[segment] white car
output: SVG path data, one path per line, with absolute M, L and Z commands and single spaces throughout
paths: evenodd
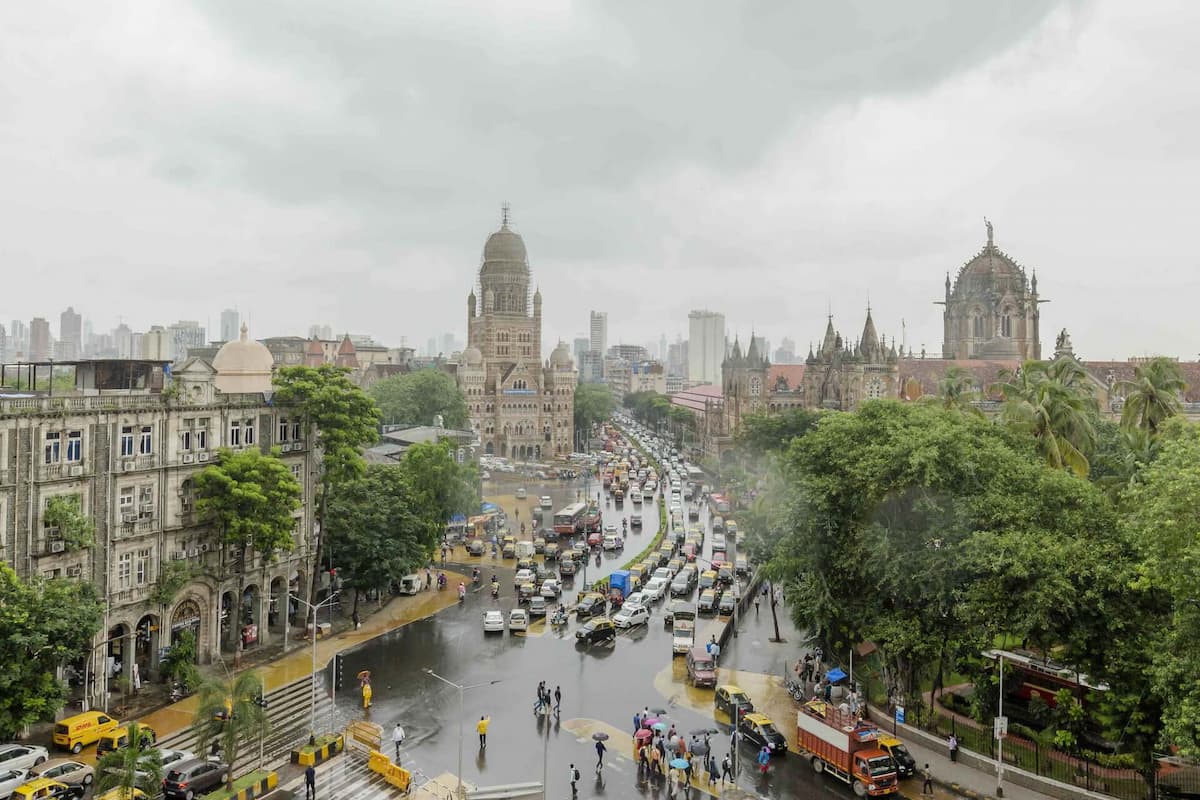
M 38 745 L 18 743 L 0 744 L 0 772 L 5 772 L 13 770 L 28 770 L 32 767 L 42 763 L 48 759 L 48 752 L 46 748 Z
M 509 631 L 527 631 L 529 624 L 529 616 L 526 610 L 521 608 L 515 608 L 510 611 L 508 619 L 508 627 Z
M 516 489 L 515 498 L 519 500 L 527 499 L 527 490 L 523 487 Z
M 649 620 L 649 611 L 645 606 L 634 604 L 625 603 L 620 610 L 613 617 L 614 624 L 619 628 L 628 628 L 642 624 L 647 624 Z
M 617 528 L 615 523 L 605 523 L 603 530 L 605 534 L 617 534 Z
M 609 534 L 604 536 L 602 543 L 602 549 L 608 551 L 615 551 L 623 548 L 623 541 L 620 536 L 613 534 Z
M 545 616 L 547 612 L 547 605 L 546 598 L 541 596 L 535 596 L 530 598 L 528 610 L 531 617 Z
M 517 571 L 514 578 L 514 587 L 519 587 L 525 583 L 530 583 L 534 581 L 534 574 L 532 570 L 528 569 L 522 569 Z
M 503 613 L 499 610 L 489 610 L 484 612 L 483 619 L 483 628 L 484 632 L 503 632 L 505 629 L 505 623 Z
M 648 603 L 648 599 L 643 591 L 636 591 L 629 594 L 624 600 L 624 605 L 645 605 Z
M 19 786 L 26 782 L 28 773 L 26 769 L 6 769 L 0 772 L 0 797 L 10 797 L 17 786 Z
M 556 598 L 560 595 L 562 590 L 560 581 L 552 578 L 548 578 L 541 585 L 540 593 L 543 598 L 551 599 Z
M 712 539 L 712 551 L 726 551 L 726 537 L 720 533 L 714 533 Z
M 544 509 L 548 509 L 552 507 L 553 503 L 551 496 L 540 496 L 540 507 Z
M 657 601 L 663 599 L 671 583 L 667 580 L 659 577 L 654 577 L 649 580 L 642 590 L 643 593 L 648 599 Z
M 674 576 L 674 572 L 668 567 L 659 567 L 654 572 L 652 576 L 654 578 L 661 578 L 669 583 Z

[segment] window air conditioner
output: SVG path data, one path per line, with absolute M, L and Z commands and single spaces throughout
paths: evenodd
M 173 560 L 181 560 L 186 559 L 187 555 L 187 551 L 173 551 L 171 555 Z
M 60 540 L 56 541 L 49 542 L 49 551 L 52 553 L 61 553 L 65 551 L 65 542 Z
M 195 557 L 199 556 L 200 552 L 200 548 L 191 548 L 188 552 L 188 557 Z
M 67 577 L 80 577 L 82 573 L 82 568 L 79 566 L 75 566 L 67 569 L 66 572 Z
M 210 454 L 206 452 L 202 452 L 197 455 L 197 462 L 206 462 L 209 460 Z
M 205 553 L 209 551 L 210 547 L 210 543 L 204 543 L 199 546 L 200 552 Z
M 122 513 L 122 521 L 127 524 L 132 524 L 138 522 L 138 513 Z
M 125 472 L 132 471 L 134 468 L 134 462 L 130 461 L 122 462 L 121 469 Z
M 74 477 L 79 477 L 83 475 L 83 467 L 79 465 L 69 467 L 69 476 Z
M 185 453 L 182 457 L 182 463 L 187 464 L 193 463 L 194 459 L 193 454 L 189 453 Z

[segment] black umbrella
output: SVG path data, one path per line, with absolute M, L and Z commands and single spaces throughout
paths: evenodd
M 592 738 L 597 741 L 604 741 L 610 738 L 608 734 L 604 732 L 597 732 L 592 734 Z
M 690 751 L 700 755 L 707 755 L 710 749 L 708 743 L 701 741 L 694 741 L 689 744 L 689 749 Z
M 662 708 L 650 708 L 651 713 L 657 716 L 661 716 L 668 713 L 668 709 Z
M 689 735 L 698 736 L 714 735 L 720 733 L 719 729 L 705 728 L 703 729 L 690 730 Z

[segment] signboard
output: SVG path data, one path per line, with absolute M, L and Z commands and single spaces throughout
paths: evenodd
M 1006 716 L 999 716 L 994 719 L 994 735 L 997 740 L 1003 739 L 1007 735 L 1008 727 L 1008 720 Z
M 905 724 L 905 708 L 899 705 L 895 707 L 895 722 L 899 724 Z

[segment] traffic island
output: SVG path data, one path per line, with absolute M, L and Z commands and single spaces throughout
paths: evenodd
M 303 766 L 313 766 L 324 762 L 344 749 L 344 737 L 340 734 L 325 734 L 315 738 L 312 743 L 291 751 L 291 763 Z
M 274 790 L 278 784 L 278 774 L 273 771 L 257 770 L 234 780 L 233 785 L 233 791 L 223 788 L 209 794 L 209 800 L 250 800 L 264 796 Z

